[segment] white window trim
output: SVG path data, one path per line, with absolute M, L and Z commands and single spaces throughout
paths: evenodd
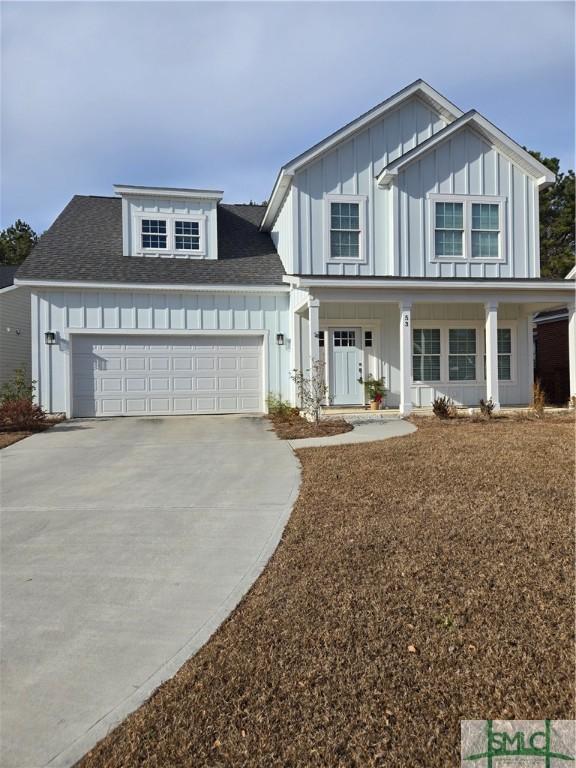
M 186 214 L 155 212 L 138 212 L 133 215 L 133 229 L 135 241 L 134 251 L 137 255 L 146 256 L 155 256 L 169 258 L 202 258 L 206 256 L 206 215 L 200 214 Z M 143 219 L 166 221 L 166 229 L 167 245 L 166 249 L 142 248 L 142 223 Z M 175 249 L 175 221 L 198 222 L 199 226 L 199 249 L 193 250 Z
M 462 195 L 429 193 L 427 196 L 428 216 L 429 225 L 428 230 L 428 249 L 431 256 L 430 261 L 434 263 L 506 263 L 507 259 L 506 206 L 506 198 L 499 196 Z M 437 256 L 435 252 L 435 227 L 436 216 L 435 205 L 438 202 L 463 203 L 463 254 L 459 256 Z M 473 203 L 484 204 L 497 204 L 499 208 L 499 257 L 472 257 L 472 207 Z
M 366 195 L 332 194 L 324 196 L 324 254 L 326 263 L 355 264 L 366 263 L 367 259 L 367 249 L 366 245 L 367 231 L 366 211 L 367 207 L 367 199 Z M 331 203 L 355 203 L 359 205 L 359 257 L 333 257 L 330 255 L 331 237 Z
M 440 329 L 440 380 L 413 381 L 413 387 L 428 387 L 432 385 L 442 385 L 446 387 L 461 387 L 486 386 L 486 381 L 484 374 L 485 338 L 485 322 L 476 320 L 468 321 L 413 321 L 412 329 L 426 329 L 435 328 Z M 476 378 L 472 380 L 449 380 L 449 332 L 451 328 L 468 328 L 476 330 Z M 511 330 L 511 378 L 506 380 L 499 379 L 499 386 L 512 386 L 517 384 L 517 321 L 498 321 L 498 329 L 507 328 Z

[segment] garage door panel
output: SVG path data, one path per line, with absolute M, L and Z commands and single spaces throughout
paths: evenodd
M 262 356 L 261 339 L 254 337 L 186 337 L 182 339 L 173 337 L 121 337 L 113 341 L 95 335 L 78 337 L 73 340 L 72 382 L 73 386 L 73 414 L 79 416 L 139 415 L 148 414 L 242 412 L 262 411 Z

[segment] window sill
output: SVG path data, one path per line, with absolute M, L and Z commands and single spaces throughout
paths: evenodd
M 503 257 L 467 257 L 435 256 L 430 258 L 430 263 L 442 263 L 465 264 L 483 263 L 498 264 L 506 264 L 507 260 Z

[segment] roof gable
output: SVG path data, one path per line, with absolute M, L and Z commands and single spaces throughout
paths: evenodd
M 439 115 L 450 122 L 462 116 L 462 111 L 424 81 L 419 79 L 336 131 L 307 150 L 283 165 L 278 175 L 261 225 L 263 229 L 268 229 L 272 226 L 290 186 L 294 173 L 301 169 L 355 134 L 365 129 L 382 118 L 386 114 L 399 106 L 410 98 L 417 97 L 438 112 Z
M 377 176 L 377 183 L 381 186 L 387 186 L 392 182 L 399 172 L 418 159 L 458 132 L 468 128 L 477 132 L 480 136 L 522 169 L 526 173 L 536 179 L 539 187 L 547 186 L 555 181 L 555 174 L 531 155 L 522 147 L 486 119 L 475 110 L 471 110 L 411 150 L 387 165 Z

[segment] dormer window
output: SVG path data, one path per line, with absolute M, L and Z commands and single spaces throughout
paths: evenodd
M 136 225 L 139 229 L 140 254 L 149 256 L 182 257 L 205 256 L 205 216 L 201 215 L 187 216 L 180 214 L 166 214 L 161 218 L 151 218 L 149 214 L 140 216 L 136 215 Z
M 198 221 L 181 221 L 175 220 L 175 250 L 199 251 L 200 247 L 200 226 Z
M 147 249 L 167 249 L 167 223 L 165 220 L 151 219 L 142 219 L 142 231 L 141 235 L 142 241 L 142 248 Z

